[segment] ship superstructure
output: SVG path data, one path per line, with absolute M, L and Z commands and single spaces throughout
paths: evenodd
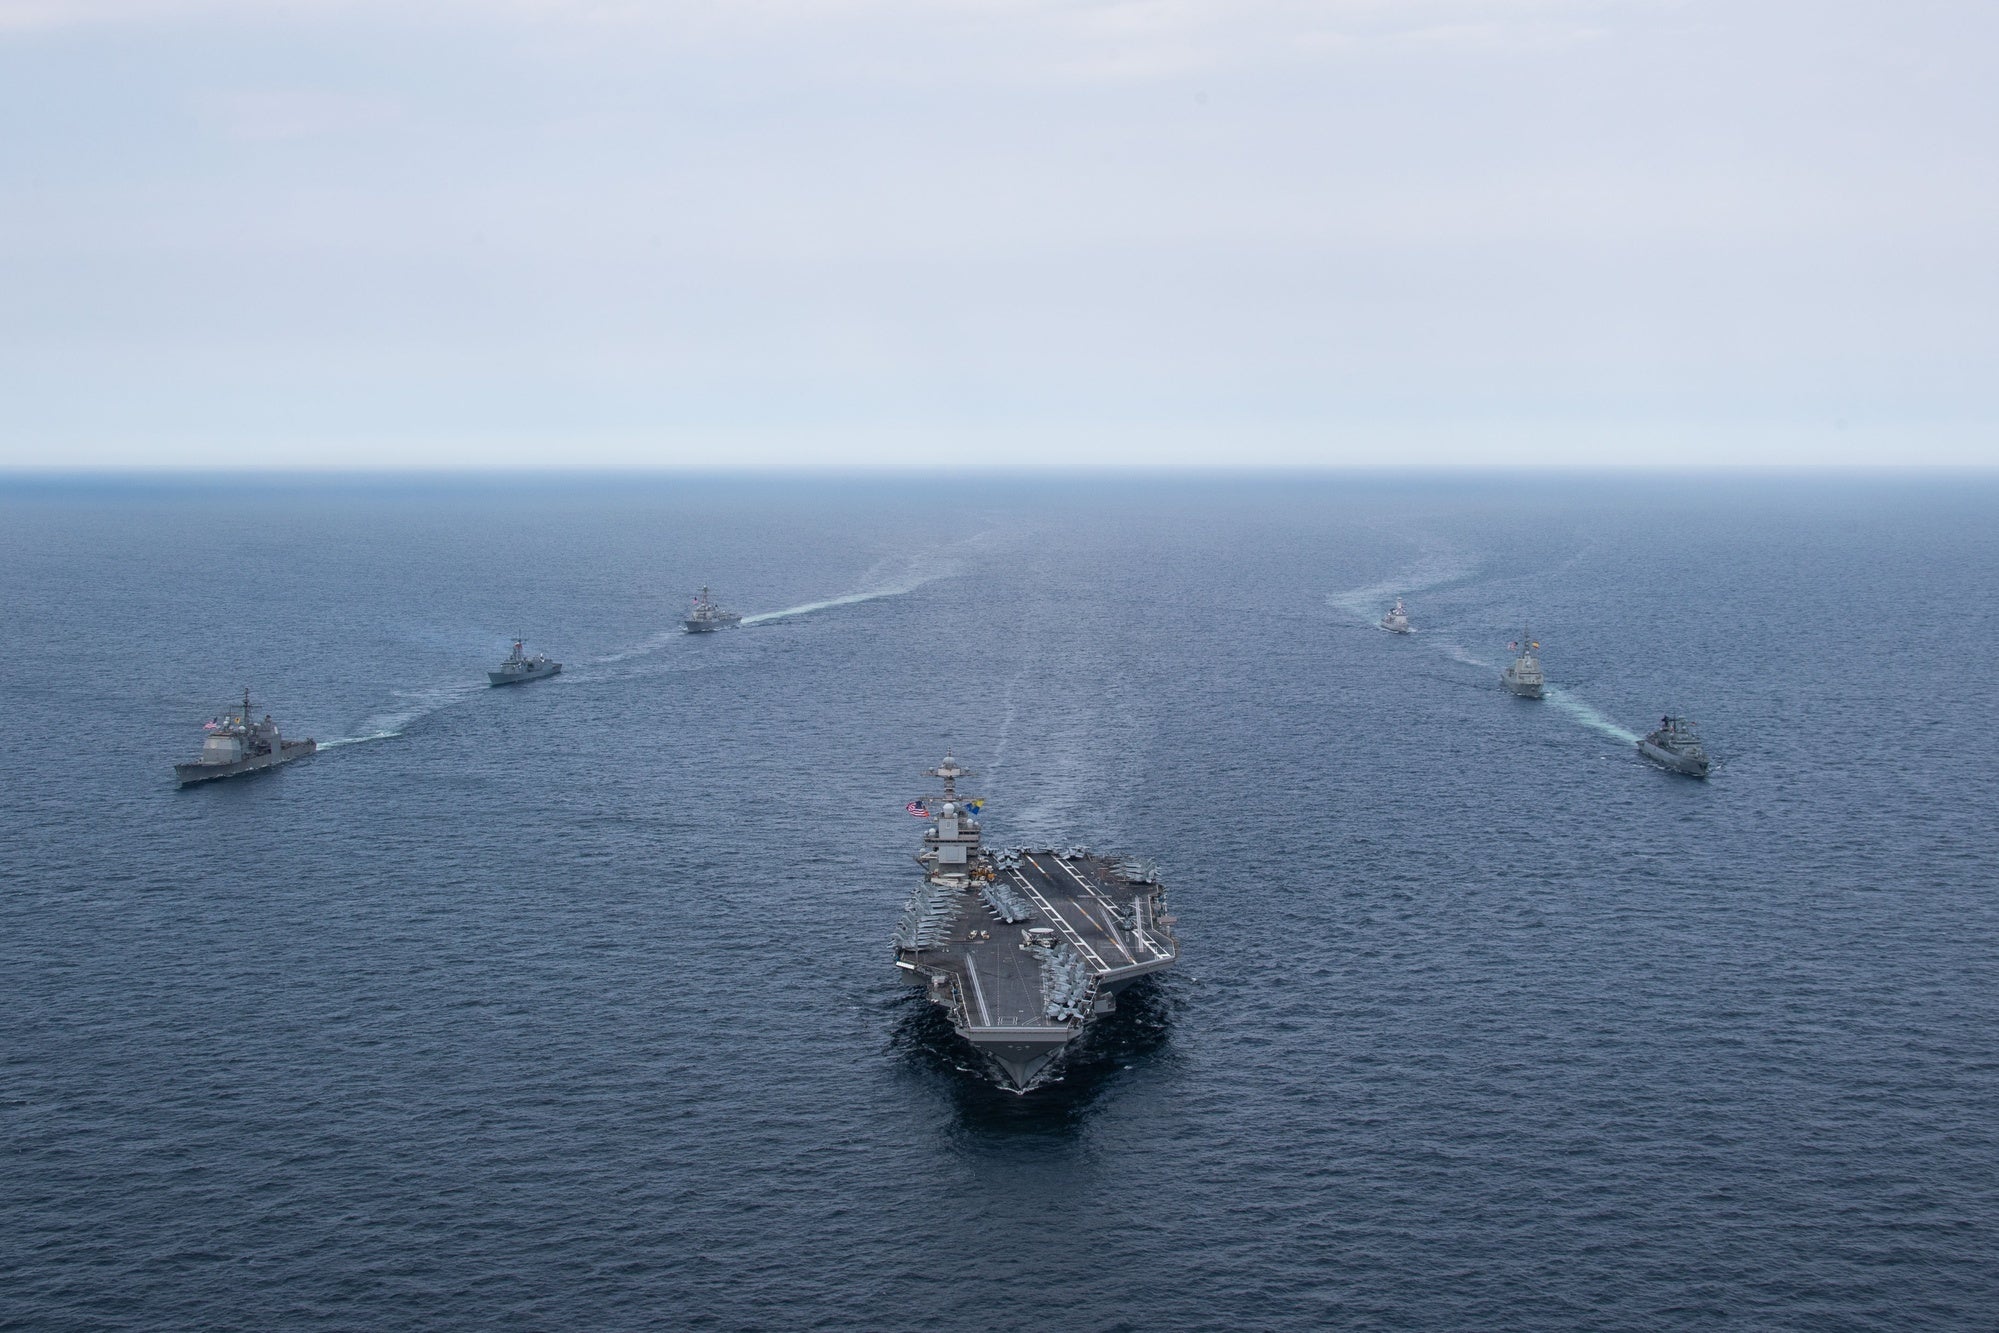
M 687 633 L 703 633 L 740 625 L 743 618 L 740 613 L 724 608 L 713 601 L 708 587 L 704 585 L 695 597 L 691 609 L 683 621 Z
M 268 713 L 259 721 L 254 718 L 249 692 L 246 687 L 239 711 L 229 712 L 204 724 L 206 734 L 200 756 L 193 762 L 173 765 L 177 784 L 183 786 L 259 771 L 315 753 L 317 742 L 310 738 L 299 741 L 285 741 Z
M 541 654 L 527 655 L 524 649 L 524 640 L 515 640 L 509 656 L 498 668 L 488 673 L 491 685 L 496 687 L 541 679 L 561 673 L 562 665 Z
M 1525 631 L 1519 640 L 1509 644 L 1509 649 L 1517 651 L 1520 655 L 1501 672 L 1501 679 L 1506 688 L 1517 696 L 1532 699 L 1543 698 L 1545 680 L 1540 662 L 1536 654 L 1541 645 L 1531 637 L 1531 631 Z
M 973 775 L 949 756 L 926 773 L 941 780 L 942 793 L 908 802 L 907 810 L 928 820 L 918 861 L 925 876 L 911 895 L 895 934 L 896 964 L 950 1015 L 955 1032 L 986 1060 L 1002 1087 L 1022 1094 L 1051 1077 L 1063 1052 L 1095 1018 L 1115 1010 L 1115 994 L 1136 980 L 1176 963 L 1179 948 L 1157 876 L 1132 863 L 1078 847 L 989 849 L 981 841 L 982 799 L 960 797 L 956 780 Z

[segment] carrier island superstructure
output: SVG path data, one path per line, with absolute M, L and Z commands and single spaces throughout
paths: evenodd
M 1140 978 L 1175 964 L 1179 950 L 1157 876 L 1133 863 L 1080 848 L 989 849 L 983 845 L 979 818 L 983 801 L 958 796 L 956 782 L 972 774 L 947 754 L 940 766 L 925 773 L 942 781 L 942 793 L 908 803 L 909 812 L 929 819 L 917 857 L 925 876 L 912 894 L 895 934 L 896 965 L 948 1013 L 956 1033 L 986 1060 L 1002 1087 L 1021 1094 L 1049 1079 L 1066 1048 L 1095 1018 L 1114 1011 L 1116 993 Z

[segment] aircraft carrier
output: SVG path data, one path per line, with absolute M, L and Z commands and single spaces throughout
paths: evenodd
M 942 781 L 942 793 L 908 802 L 909 812 L 929 820 L 917 860 L 925 870 L 895 931 L 896 965 L 949 1013 L 956 1034 L 979 1053 L 1003 1088 L 1022 1094 L 1056 1076 L 1061 1055 L 1092 1021 L 1115 1010 L 1115 994 L 1140 978 L 1175 964 L 1180 950 L 1157 877 L 1137 864 L 1080 848 L 985 848 L 980 829 L 983 800 L 958 796 L 956 781 L 972 774 L 947 755 L 940 766 L 925 773 Z

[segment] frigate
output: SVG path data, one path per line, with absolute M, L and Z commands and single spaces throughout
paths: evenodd
M 897 967 L 948 1013 L 957 1036 L 981 1057 L 1004 1089 L 1023 1094 L 1057 1075 L 1062 1055 L 1092 1021 L 1115 1010 L 1115 995 L 1133 982 L 1175 964 L 1180 950 L 1157 875 L 1137 863 L 1077 847 L 987 849 L 981 838 L 982 799 L 959 797 L 955 782 L 972 774 L 947 753 L 940 766 L 925 773 L 942 781 L 942 793 L 913 800 L 904 808 L 929 821 L 916 859 L 925 871 L 904 909 L 894 940 Z
M 246 688 L 239 712 L 227 713 L 204 724 L 206 735 L 200 756 L 195 762 L 173 765 L 179 787 L 267 769 L 315 753 L 317 746 L 315 740 L 285 741 L 268 713 L 259 721 L 254 719 L 249 693 Z
M 1506 688 L 1517 696 L 1534 699 L 1543 698 L 1544 678 L 1540 662 L 1535 654 L 1539 647 L 1539 643 L 1531 638 L 1531 632 L 1524 632 L 1520 640 L 1509 644 L 1509 648 L 1521 654 L 1501 672 L 1501 679 Z
M 1642 756 L 1672 771 L 1697 778 L 1705 778 L 1709 775 L 1710 761 L 1692 722 L 1687 719 L 1669 715 L 1661 718 L 1659 727 L 1636 743 Z
M 1406 613 L 1403 600 L 1398 598 L 1392 608 L 1385 614 L 1380 623 L 1381 628 L 1392 633 L 1403 634 L 1411 634 L 1413 630 Z
M 704 633 L 739 625 L 742 620 L 741 614 L 724 608 L 712 601 L 709 588 L 704 585 L 696 596 L 690 611 L 683 621 L 687 633 Z
M 515 640 L 509 657 L 496 669 L 488 673 L 491 685 L 496 687 L 541 679 L 561 673 L 562 665 L 541 654 L 529 656 L 524 652 L 524 640 Z

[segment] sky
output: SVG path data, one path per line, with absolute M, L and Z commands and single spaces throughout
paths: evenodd
M 915 464 L 1999 464 L 1999 7 L 1988 0 L 533 0 L 0 0 L 0 467 Z

